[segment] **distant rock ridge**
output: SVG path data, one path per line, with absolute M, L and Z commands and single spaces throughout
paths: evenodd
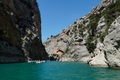
M 29 59 L 35 60 L 36 59 L 45 59 L 47 56 L 47 54 L 43 45 L 42 46 L 41 35 L 41 21 L 40 14 L 36 0 L 0 0 L 0 62 L 20 62 L 25 61 Z
M 90 13 L 83 17 L 77 20 L 72 24 L 70 25 L 59 34 L 50 38 L 44 42 L 44 43 L 46 50 L 50 56 L 55 56 L 55 57 L 57 56 L 52 54 L 57 54 L 60 61 L 83 61 L 93 66 L 100 66 L 107 67 L 120 68 L 120 56 L 119 58 L 120 52 L 120 45 L 119 41 L 120 41 L 119 37 L 120 27 L 120 1 L 118 0 L 103 0 L 97 7 L 93 8 L 93 9 Z

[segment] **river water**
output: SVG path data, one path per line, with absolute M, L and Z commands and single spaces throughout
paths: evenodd
M 90 66 L 84 63 L 76 62 L 64 62 L 50 61 L 46 61 L 48 62 L 40 63 L 21 63 L 5 64 L 0 64 L 0 80 L 120 80 L 120 70 L 118 70 L 107 68 L 103 68 Z

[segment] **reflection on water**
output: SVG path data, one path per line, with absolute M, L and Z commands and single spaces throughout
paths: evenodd
M 120 75 L 119 77 L 120 71 L 120 70 L 116 70 L 107 68 L 93 67 L 83 63 L 77 62 L 59 62 L 51 61 L 53 62 L 48 61 L 48 62 L 38 64 L 34 63 L 23 63 L 7 64 L 0 64 L 0 80 L 120 80 Z

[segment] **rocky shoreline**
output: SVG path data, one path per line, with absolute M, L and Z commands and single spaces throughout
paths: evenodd
M 44 42 L 45 47 L 48 54 L 50 55 L 54 54 L 58 55 L 60 61 L 82 61 L 87 63 L 92 66 L 99 66 L 104 67 L 119 68 L 120 66 L 120 26 L 120 1 L 118 0 L 103 0 L 98 6 L 93 9 L 90 13 L 83 17 L 77 20 L 72 24 L 70 25 L 59 34 L 50 38 Z

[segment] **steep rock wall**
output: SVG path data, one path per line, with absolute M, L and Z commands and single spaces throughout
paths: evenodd
M 47 40 L 44 44 L 48 53 L 51 57 L 51 54 L 58 54 L 61 61 L 84 61 L 91 65 L 96 66 L 112 67 L 119 68 L 120 66 L 119 61 L 120 63 L 119 52 L 119 32 L 120 24 L 119 26 L 120 6 L 120 0 L 103 0 L 98 6 L 93 9 L 90 13 L 83 17 L 77 20 L 72 24 L 65 29 L 59 34 Z
M 25 61 L 29 58 L 34 59 L 45 59 L 45 57 L 47 56 L 47 52 L 46 54 L 43 44 L 42 46 L 41 35 L 41 21 L 40 14 L 36 0 L 0 0 L 0 62 L 18 62 Z

